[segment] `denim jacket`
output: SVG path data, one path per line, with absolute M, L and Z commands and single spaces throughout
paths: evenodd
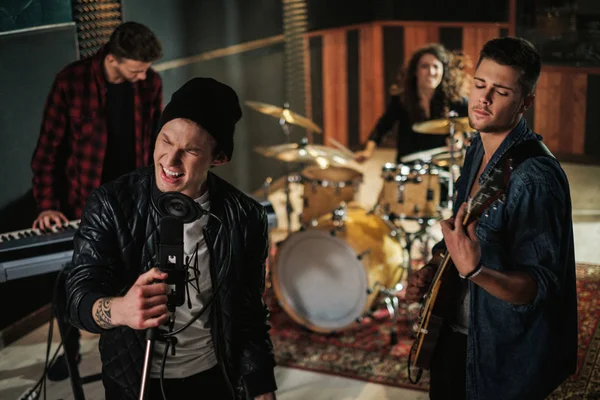
M 538 291 L 535 300 L 527 305 L 514 305 L 499 299 L 468 280 L 470 298 L 467 349 L 467 399 L 533 400 L 545 398 L 576 369 L 577 353 L 577 309 L 575 263 L 570 192 L 567 178 L 558 161 L 551 157 L 528 158 L 514 170 L 507 185 L 504 202 L 496 201 L 482 215 L 476 229 L 482 252 L 481 262 L 485 267 L 500 271 L 526 271 L 536 280 Z M 461 176 L 456 182 L 457 197 L 454 213 L 467 198 L 482 161 L 484 150 L 480 136 L 476 135 L 467 150 Z M 527 127 L 524 117 L 508 135 L 494 154 L 479 179 L 480 185 L 509 149 L 522 141 L 541 137 Z M 434 251 L 444 247 L 443 241 L 436 245 Z

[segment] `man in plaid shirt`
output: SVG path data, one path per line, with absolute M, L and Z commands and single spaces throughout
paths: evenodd
M 150 68 L 151 64 L 162 56 L 161 44 L 151 30 L 139 23 L 127 22 L 116 28 L 109 41 L 96 55 L 70 64 L 58 73 L 46 101 L 40 135 L 31 162 L 33 173 L 33 193 L 40 212 L 32 228 L 47 229 L 53 225 L 80 218 L 84 206 L 90 193 L 99 186 L 133 170 L 152 163 L 155 132 L 162 108 L 162 84 L 160 76 Z M 64 380 L 69 376 L 65 360 L 62 355 L 51 367 L 47 377 L 52 380 Z M 64 343 L 76 354 L 79 350 L 79 331 L 75 330 Z

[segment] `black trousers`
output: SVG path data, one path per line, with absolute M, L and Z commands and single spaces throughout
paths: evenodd
M 430 369 L 430 387 L 429 394 L 431 400 L 462 400 L 466 399 L 466 367 L 467 335 L 453 331 L 449 328 L 444 328 L 441 333 L 433 357 Z
M 176 379 L 164 379 L 163 384 L 166 400 L 190 399 L 205 400 L 233 400 L 232 396 L 221 368 L 218 364 L 210 369 L 186 378 Z M 105 390 L 105 400 L 120 400 L 124 397 L 120 386 L 108 379 L 103 379 Z M 146 400 L 163 400 L 160 383 L 160 379 L 150 379 L 147 384 L 146 393 Z

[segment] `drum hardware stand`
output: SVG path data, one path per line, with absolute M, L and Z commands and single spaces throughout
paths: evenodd
M 381 292 L 384 296 L 384 301 L 388 312 L 392 321 L 392 326 L 390 329 L 390 345 L 393 346 L 398 343 L 398 334 L 396 330 L 397 321 L 398 313 L 400 306 L 398 298 L 395 294 L 395 290 L 386 289 L 382 289 Z
M 423 245 L 423 249 L 421 252 L 423 256 L 423 259 L 426 259 L 428 254 L 428 241 L 430 237 L 429 228 L 429 219 L 423 218 L 418 220 L 421 229 L 413 233 L 408 232 L 400 227 L 396 227 L 396 237 L 401 232 L 405 241 L 404 249 L 407 255 L 407 266 L 405 267 L 407 280 L 412 276 L 413 270 L 412 271 L 413 265 L 412 248 L 414 241 L 418 239 Z M 399 281 L 392 290 L 384 290 L 386 306 L 392 318 L 396 321 L 396 316 L 393 312 L 397 313 L 398 308 L 398 300 L 389 297 L 405 288 Z M 404 302 L 403 301 L 402 308 L 406 310 L 407 324 L 410 328 L 413 322 L 408 311 L 409 305 Z M 399 278 L 402 280 L 403 276 Z
M 288 235 L 291 234 L 292 229 L 291 224 L 291 216 L 294 210 L 292 204 L 291 205 L 289 180 L 290 174 L 289 169 L 287 163 L 284 163 L 284 170 L 286 177 L 285 183 L 286 207 L 287 227 L 288 231 Z M 290 144 L 290 134 L 289 127 L 285 118 L 282 117 L 278 120 L 281 127 L 285 137 L 285 144 Z M 283 106 L 284 110 L 289 110 L 289 103 L 285 102 Z M 301 145 L 306 145 L 304 138 Z
M 453 211 L 454 203 L 454 183 L 456 178 L 455 167 L 455 139 L 454 137 L 456 132 L 455 129 L 455 123 L 451 118 L 458 117 L 458 113 L 454 111 L 450 111 L 449 116 L 449 129 L 450 143 L 449 147 L 450 159 L 449 165 L 450 179 L 448 187 L 448 208 Z
M 270 191 L 270 187 L 272 183 L 272 178 L 268 176 L 263 184 L 263 195 L 265 200 L 268 200 L 269 193 Z
M 347 203 L 343 202 L 331 212 L 332 214 L 331 218 L 333 223 L 334 227 L 330 232 L 331 236 L 335 236 L 337 231 L 341 230 L 345 228 L 345 223 L 347 216 L 347 209 L 346 204 Z M 357 256 L 360 261 L 364 255 L 369 253 L 362 254 Z M 367 251 L 370 252 L 370 250 Z

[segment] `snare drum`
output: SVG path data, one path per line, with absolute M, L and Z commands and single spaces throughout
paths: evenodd
M 316 226 L 291 234 L 278 248 L 271 271 L 272 285 L 282 307 L 291 318 L 308 329 L 317 332 L 327 333 L 349 329 L 365 314 L 374 303 L 380 289 L 392 287 L 401 280 L 403 269 L 403 249 L 396 237 L 382 219 L 358 206 L 341 207 L 331 213 L 320 218 Z
M 378 205 L 383 208 L 383 213 L 388 215 L 393 214 L 399 218 L 416 219 L 424 219 L 437 218 L 442 207 L 442 193 L 442 186 L 446 186 L 449 174 L 434 164 L 419 161 L 409 164 L 385 164 L 382 168 L 383 185 L 378 200 Z
M 302 213 L 300 220 L 302 224 L 309 225 L 322 216 L 332 211 L 343 202 L 349 203 L 354 200 L 362 180 L 362 174 L 354 169 L 333 166 L 326 169 L 322 169 L 317 166 L 311 166 L 304 169 L 301 174 L 300 181 L 303 185 L 304 194 L 302 199 L 304 200 Z

